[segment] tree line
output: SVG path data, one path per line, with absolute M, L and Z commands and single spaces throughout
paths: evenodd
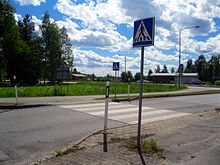
M 186 73 L 198 73 L 199 79 L 202 81 L 206 82 L 210 82 L 214 83 L 215 81 L 220 79 L 220 56 L 212 55 L 210 59 L 208 61 L 204 55 L 200 55 L 193 63 L 193 59 L 189 59 L 186 64 L 186 67 L 182 66 L 184 67 L 183 72 Z M 169 72 L 166 65 L 163 65 L 163 69 L 161 71 L 160 66 L 161 65 L 157 65 L 155 69 L 155 73 L 169 73 Z M 178 69 L 176 72 L 172 66 L 171 71 L 171 73 L 178 73 Z M 151 69 L 149 72 L 149 75 L 153 73 Z
M 194 62 L 190 59 L 188 60 L 184 71 L 186 73 L 198 73 L 200 81 L 204 81 L 208 82 L 206 81 L 212 82 L 214 83 L 215 81 L 220 79 L 220 57 L 218 56 L 212 55 L 210 59 L 208 61 L 204 55 L 200 55 Z
M 45 80 L 49 80 L 51 82 L 55 81 L 56 70 L 61 67 L 72 67 L 73 63 L 72 46 L 65 27 L 59 29 L 56 23 L 51 20 L 48 12 L 45 12 L 42 22 L 41 21 L 39 32 L 36 32 L 34 23 L 31 20 L 31 15 L 26 14 L 23 20 L 16 21 L 14 15 L 15 9 L 10 5 L 8 0 L 0 0 L 0 76 L 0 81 L 4 81 L 9 78 L 12 83 L 14 80 L 14 76 L 16 76 L 16 82 L 25 85 L 33 85 L 37 83 L 39 79 Z
M 208 61 L 204 55 L 201 55 L 194 61 L 191 59 L 188 60 L 185 67 L 183 65 L 183 72 L 186 73 L 198 73 L 199 78 L 201 81 L 214 83 L 216 80 L 220 80 L 220 56 L 214 55 L 213 54 L 209 60 Z M 136 81 L 140 80 L 140 74 L 139 72 L 135 74 L 134 78 L 132 74 L 130 71 L 126 73 L 124 72 L 122 72 L 121 76 L 122 82 L 127 82 L 130 77 L 130 80 L 134 80 Z M 169 73 L 168 69 L 166 65 L 163 65 L 163 67 L 161 70 L 160 65 L 157 65 L 153 73 Z M 144 78 L 148 80 L 150 80 L 150 76 L 153 72 L 151 69 L 150 69 L 148 73 Z M 172 67 L 170 71 L 170 73 L 178 73 L 178 69 L 177 71 Z

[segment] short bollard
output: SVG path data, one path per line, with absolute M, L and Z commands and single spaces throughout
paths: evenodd
M 18 93 L 16 81 L 16 76 L 12 77 L 14 78 L 14 83 L 15 91 L 16 101 L 16 105 L 18 105 Z
M 128 100 L 130 103 L 130 78 L 128 78 Z

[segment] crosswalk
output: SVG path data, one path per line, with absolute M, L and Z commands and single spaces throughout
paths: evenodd
M 138 107 L 139 106 L 128 103 L 122 103 L 111 102 L 109 103 L 108 118 L 110 119 L 119 121 L 130 124 L 135 124 L 137 123 L 138 111 Z M 143 106 L 142 111 L 142 123 L 146 123 L 158 121 L 163 120 L 190 115 L 190 113 L 184 113 L 171 110 L 154 108 L 152 107 Z M 64 105 L 59 105 L 59 107 L 78 111 L 94 115 L 103 117 L 104 115 L 105 106 L 104 102 L 102 103 L 92 103 L 84 104 Z

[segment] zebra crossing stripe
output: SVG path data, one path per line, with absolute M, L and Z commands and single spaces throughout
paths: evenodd
M 108 114 L 109 112 L 109 116 L 113 116 L 113 114 L 119 114 L 125 112 L 125 113 L 130 112 L 134 112 L 136 114 L 138 110 L 138 108 L 136 105 L 135 107 L 127 108 L 128 107 L 121 109 L 116 109 L 112 110 L 110 107 Z M 89 114 L 98 115 L 104 115 L 104 111 L 100 111 L 96 112 L 92 112 Z M 149 107 L 143 107 L 143 110 L 153 110 L 153 108 Z
M 66 108 L 76 108 L 91 107 L 103 106 L 106 104 L 102 103 L 93 103 L 91 104 L 84 104 L 70 105 L 62 105 L 59 107 Z M 116 105 L 120 103 L 117 103 L 112 102 L 111 105 L 115 105 L 116 104 Z
M 81 107 L 73 108 L 73 109 L 81 111 L 85 112 L 83 111 L 89 111 L 87 112 L 97 110 L 98 111 L 103 110 L 104 112 L 104 104 L 102 108 L 102 106 L 96 107 L 91 107 L 79 108 Z M 115 105 L 111 105 L 110 103 L 109 108 L 109 112 L 110 110 L 110 109 L 114 109 L 118 108 L 120 109 L 126 106 L 122 104 Z M 134 106 L 129 106 L 131 105 L 127 106 L 128 107 L 136 108 L 136 106 L 132 105 Z
M 134 114 L 128 114 L 122 115 L 112 116 L 111 118 L 115 120 L 119 120 L 128 118 L 137 117 L 137 113 L 132 113 Z M 174 112 L 170 110 L 154 110 L 156 111 L 142 112 L 142 116 L 150 115 L 155 114 L 160 114 L 170 112 Z
M 131 124 L 135 124 L 137 123 L 137 119 L 138 109 L 137 105 L 129 104 L 124 104 L 111 102 L 109 105 L 109 119 L 111 119 L 125 122 Z M 142 114 L 143 118 L 142 119 L 142 123 L 145 123 L 157 121 L 164 120 L 172 118 L 185 116 L 191 114 L 189 113 L 182 113 L 171 110 L 162 109 L 158 109 L 150 107 L 143 107 L 142 110 Z M 103 116 L 104 114 L 104 103 L 92 103 L 90 104 L 67 105 L 63 105 L 59 107 L 75 110 L 93 115 L 99 116 Z
M 156 117 L 148 119 L 144 119 L 143 118 L 142 123 L 146 123 L 158 121 L 163 120 L 170 119 L 178 117 L 181 117 L 186 116 L 191 114 L 188 113 L 176 113 L 178 114 L 164 116 Z M 131 124 L 135 124 L 138 122 L 136 121 L 132 121 L 127 123 Z
M 112 114 L 116 114 L 124 112 L 126 113 L 129 112 L 137 112 L 137 108 L 135 107 L 136 108 L 133 107 L 131 108 L 122 109 L 118 110 L 120 109 L 112 110 L 110 109 L 108 112 L 109 116 Z M 104 111 L 101 111 L 97 112 L 93 112 L 89 114 L 98 115 L 103 115 L 104 113 Z

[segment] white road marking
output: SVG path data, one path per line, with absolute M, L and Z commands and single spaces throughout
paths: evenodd
M 109 119 L 117 120 L 131 124 L 136 124 L 137 122 L 138 111 L 138 107 L 137 105 L 121 103 L 110 102 L 109 105 L 109 109 L 108 113 L 109 115 Z M 159 109 L 151 107 L 147 107 L 143 106 L 142 109 L 142 123 L 154 122 L 157 121 L 169 119 L 177 117 L 181 117 L 183 116 L 190 115 L 190 113 L 185 113 L 179 112 L 172 110 L 163 109 Z M 102 116 L 104 115 L 105 106 L 104 102 L 102 103 L 92 103 L 86 104 L 66 105 L 62 105 L 58 107 L 60 107 L 75 110 L 93 115 Z M 149 118 L 146 117 L 150 116 L 149 117 Z

